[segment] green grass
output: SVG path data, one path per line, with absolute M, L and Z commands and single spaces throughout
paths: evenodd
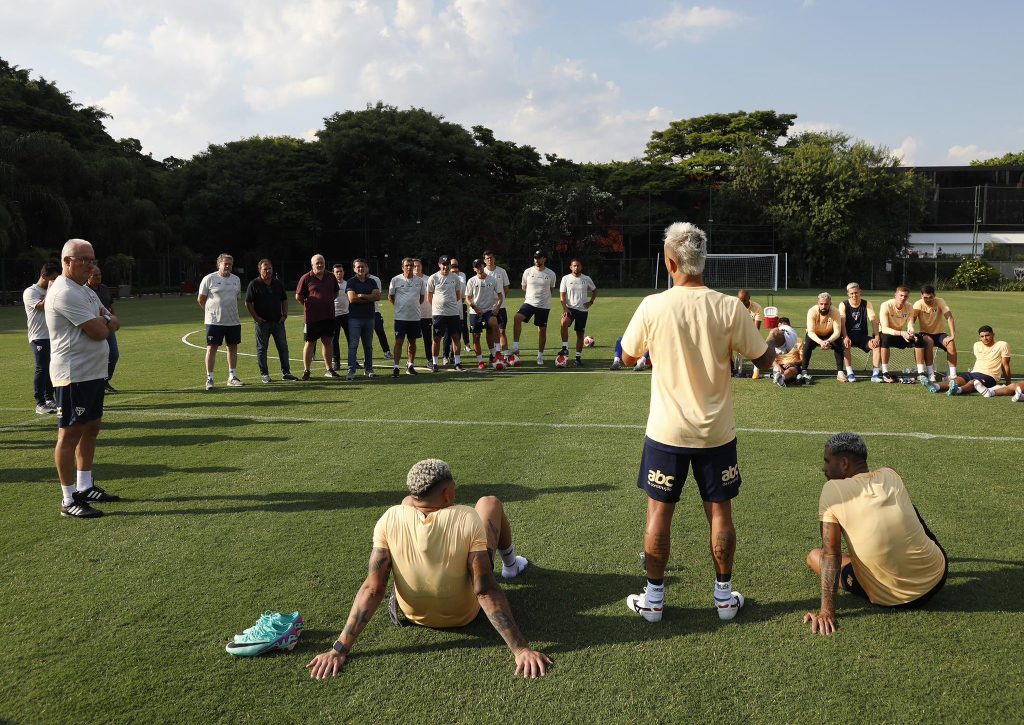
M 842 385 L 826 378 L 813 387 L 781 390 L 765 381 L 735 380 L 736 413 L 739 436 L 743 490 L 734 507 L 739 539 L 734 582 L 749 600 L 734 624 L 719 623 L 712 608 L 707 528 L 691 481 L 676 515 L 665 620 L 653 626 L 626 612 L 624 598 L 643 584 L 638 565 L 645 501 L 634 485 L 649 395 L 649 374 L 604 372 L 615 340 L 636 307 L 641 293 L 604 294 L 590 318 L 599 343 L 586 370 L 531 375 L 532 359 L 519 371 L 410 378 L 260 385 L 252 357 L 241 358 L 242 389 L 224 388 L 225 358 L 218 360 L 218 390 L 203 394 L 202 351 L 181 344 L 180 337 L 202 326 L 192 298 L 128 300 L 120 303 L 122 359 L 115 382 L 125 393 L 109 397 L 95 470 L 99 482 L 128 500 L 102 507 L 108 515 L 96 522 L 62 519 L 53 462 L 54 421 L 32 414 L 31 362 L 20 309 L 0 309 L 0 351 L 5 361 L 4 401 L 0 404 L 0 516 L 5 644 L 0 654 L 0 719 L 21 722 L 455 721 L 1020 722 L 1024 567 L 1020 496 L 1023 406 L 1001 399 L 928 395 L 918 386 Z M 525 581 L 505 587 L 525 636 L 557 661 L 551 676 L 536 682 L 514 680 L 511 654 L 486 623 L 451 632 L 393 627 L 380 613 L 366 629 L 341 677 L 323 684 L 310 681 L 303 665 L 335 639 L 365 573 L 373 524 L 385 508 L 401 499 L 408 466 L 428 455 L 445 458 L 455 470 L 460 502 L 493 493 L 505 500 L 518 548 L 535 562 Z M 867 432 L 872 464 L 894 466 L 952 559 L 947 587 L 925 611 L 894 613 L 841 594 L 837 635 L 812 637 L 800 617 L 818 604 L 818 584 L 802 559 L 819 542 L 816 512 L 824 431 Z M 1024 346 L 1017 293 L 945 293 L 959 323 L 963 370 L 979 324 L 988 323 L 1018 351 Z M 295 652 L 245 660 L 227 656 L 223 644 L 267 608 L 302 611 L 308 625 Z M 782 312 L 801 322 L 817 291 L 804 290 L 775 295 Z M 292 357 L 298 358 L 300 323 L 289 322 Z M 242 352 L 253 352 L 252 328 L 245 326 Z M 865 295 L 877 305 L 888 295 Z M 524 349 L 536 340 L 528 327 Z

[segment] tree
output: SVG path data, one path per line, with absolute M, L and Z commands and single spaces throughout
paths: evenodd
M 790 253 L 790 267 L 806 285 L 822 280 L 833 280 L 836 273 L 851 276 L 873 261 L 888 259 L 902 255 L 908 243 L 910 229 L 915 227 L 923 216 L 925 201 L 925 183 L 919 176 L 899 170 L 900 160 L 883 147 L 874 147 L 839 133 L 804 133 L 792 139 L 777 159 L 752 151 L 742 154 L 734 164 L 732 193 L 749 196 L 761 210 L 765 218 L 775 225 L 781 249 Z
M 983 160 L 972 160 L 970 163 L 971 166 L 1024 166 L 1024 151 L 1019 152 L 1009 152 L 1001 156 Z
M 745 150 L 753 150 L 772 155 L 777 152 L 779 140 L 785 138 L 796 117 L 796 114 L 780 114 L 771 110 L 749 112 L 716 113 L 672 122 L 667 129 L 653 132 L 646 149 L 645 159 L 652 163 L 679 165 L 692 176 L 708 179 L 719 179 L 726 173 L 737 154 Z

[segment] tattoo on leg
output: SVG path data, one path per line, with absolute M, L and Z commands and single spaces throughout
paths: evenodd
M 712 554 L 716 562 L 727 570 L 731 569 L 735 553 L 736 541 L 735 533 L 730 531 L 723 531 L 716 534 L 715 538 L 712 544 Z

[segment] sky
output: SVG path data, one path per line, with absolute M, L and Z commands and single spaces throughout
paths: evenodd
M 313 140 L 325 117 L 380 101 L 401 108 L 422 107 L 468 128 L 481 123 L 500 137 L 580 162 L 641 158 L 652 131 L 666 128 L 671 121 L 716 112 L 767 110 L 798 114 L 795 130 L 835 130 L 892 150 L 908 165 L 953 165 L 1024 149 L 1024 45 L 1019 41 L 1024 5 L 1016 0 L 990 1 L 711 0 L 706 4 L 645 0 L 276 0 L 33 0 L 0 2 L 0 58 L 55 82 L 79 104 L 99 106 L 113 116 L 105 123 L 113 138 L 136 137 L 154 158 L 188 158 L 212 145 L 258 135 L 289 135 Z

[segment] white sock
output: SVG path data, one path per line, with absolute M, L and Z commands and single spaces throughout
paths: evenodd
M 957 370 L 955 366 L 950 366 L 949 369 L 949 377 L 954 378 L 957 376 Z
M 432 361 L 434 365 L 437 365 L 438 363 L 438 356 L 434 355 L 433 357 L 432 355 Z
M 847 375 L 853 375 L 854 373 L 852 366 L 846 366 L 846 371 Z
M 72 504 L 74 500 L 73 495 L 77 488 L 73 485 L 66 486 L 62 485 L 61 486 L 63 497 L 63 504 L 68 505 Z
M 237 373 L 236 368 L 229 368 L 229 378 L 232 378 L 237 377 Z
M 880 374 L 880 370 L 877 366 L 872 369 L 872 376 L 876 376 Z
M 881 371 L 883 374 L 888 372 L 888 364 L 886 363 L 882 363 L 881 366 Z
M 507 567 L 511 567 L 515 565 L 516 561 L 516 549 L 514 543 L 506 549 L 497 549 L 503 563 Z
M 396 360 L 396 363 L 394 365 L 394 369 L 399 369 L 399 365 Z
M 918 374 L 924 374 L 926 370 L 926 365 L 922 363 L 918 363 L 920 364 L 917 364 L 917 370 Z
M 454 357 L 454 364 L 457 365 L 461 364 L 460 354 L 455 354 Z
M 927 372 L 929 376 L 934 375 L 935 369 L 934 370 L 934 365 L 928 365 L 927 368 Z
M 731 580 L 724 582 L 715 581 L 714 597 L 717 601 L 729 601 L 732 597 L 732 584 Z
M 496 355 L 501 354 L 501 350 L 500 343 L 494 345 L 494 354 Z
M 211 382 L 214 380 L 214 375 L 212 372 L 208 372 L 207 375 L 207 380 Z
M 93 487 L 92 471 L 84 471 L 78 470 L 76 477 L 76 485 L 78 491 L 85 491 Z
M 483 362 L 483 356 L 481 355 L 477 355 L 477 361 L 478 363 Z
M 518 341 L 513 342 L 513 352 L 517 354 L 520 352 L 520 347 Z
M 663 602 L 665 589 L 664 583 L 660 584 L 653 584 L 648 578 L 646 588 L 646 595 L 648 603 L 656 603 Z

